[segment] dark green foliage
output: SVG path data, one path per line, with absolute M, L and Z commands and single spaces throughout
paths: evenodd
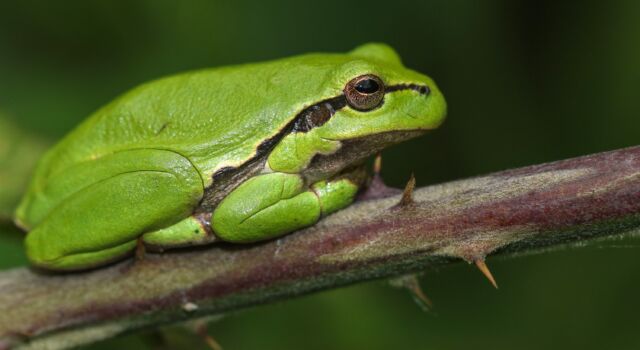
M 640 129 L 640 105 L 637 98 L 640 81 L 640 1 L 598 1 L 568 2 L 544 1 L 376 1 L 347 3 L 336 0 L 309 3 L 298 1 L 76 1 L 53 2 L 33 1 L 3 1 L 0 5 L 0 106 L 20 127 L 56 140 L 96 108 L 138 83 L 183 70 L 281 57 L 307 51 L 344 51 L 367 41 L 384 41 L 396 48 L 408 66 L 431 75 L 439 84 L 449 102 L 449 118 L 440 130 L 385 152 L 383 174 L 388 183 L 400 187 L 413 170 L 420 185 L 638 144 Z M 637 240 L 592 245 L 591 247 L 488 262 L 502 289 L 495 292 L 473 267 L 461 264 L 425 276 L 423 286 L 435 304 L 435 314 L 424 314 L 403 291 L 372 283 L 257 308 L 228 317 L 210 327 L 219 342 L 228 349 L 417 349 L 421 348 L 448 349 L 633 348 L 640 346 L 637 331 L 639 250 Z M 5 267 L 25 264 L 18 246 L 19 235 L 3 231 L 0 240 L 0 266 Z M 140 341 L 133 336 L 99 345 L 94 348 L 138 348 Z

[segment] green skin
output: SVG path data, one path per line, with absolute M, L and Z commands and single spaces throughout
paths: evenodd
M 28 230 L 25 244 L 28 257 L 35 266 L 52 270 L 79 270 L 103 265 L 131 254 L 139 242 L 153 250 L 210 243 L 221 240 L 238 243 L 254 242 L 280 236 L 315 223 L 322 217 L 349 205 L 365 182 L 361 165 L 367 157 L 390 145 L 421 134 L 440 125 L 446 113 L 445 99 L 429 77 L 405 68 L 392 48 L 382 44 L 365 44 L 346 54 L 309 54 L 267 62 L 195 71 L 162 79 L 139 86 L 99 110 L 69 134 L 42 158 L 28 190 L 16 212 L 16 223 Z M 363 112 L 344 103 L 327 121 L 308 130 L 298 131 L 291 127 L 307 107 L 345 96 L 345 83 L 364 74 L 376 74 L 387 86 L 426 86 L 431 90 L 427 95 L 409 87 L 386 91 L 382 105 Z

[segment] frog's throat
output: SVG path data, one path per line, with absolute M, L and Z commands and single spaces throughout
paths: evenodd
M 304 177 L 316 181 L 340 172 L 348 165 L 352 165 L 356 166 L 363 163 L 369 157 L 388 147 L 403 141 L 423 135 L 428 130 L 398 130 L 383 132 L 340 141 L 342 146 L 335 152 L 330 154 L 316 154 L 311 160 L 303 172 Z
M 344 93 L 337 96 L 323 100 L 313 105 L 307 107 L 297 113 L 295 117 L 274 135 L 259 144 L 253 156 L 249 158 L 246 162 L 236 167 L 224 167 L 217 170 L 213 175 L 213 182 L 227 176 L 246 164 L 253 163 L 265 155 L 271 152 L 275 145 L 287 135 L 296 132 L 307 132 L 328 122 L 335 113 L 348 105 L 346 97 Z M 398 84 L 387 86 L 384 93 L 386 94 L 404 90 L 412 90 L 426 96 L 430 94 L 430 90 L 428 86 L 415 84 Z M 368 111 L 378 109 L 381 105 Z

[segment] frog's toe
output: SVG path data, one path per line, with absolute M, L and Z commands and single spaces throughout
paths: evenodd
M 26 245 L 27 255 L 34 266 L 51 270 L 58 270 L 62 271 L 86 269 L 103 265 L 112 262 L 117 261 L 132 254 L 136 246 L 136 240 L 128 242 L 115 246 L 94 251 L 74 252 L 67 253 L 63 252 L 58 252 L 46 249 L 46 245 L 31 243 L 29 238 L 38 236 L 30 234 L 27 237 Z

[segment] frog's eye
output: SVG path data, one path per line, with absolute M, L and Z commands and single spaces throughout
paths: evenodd
M 348 82 L 343 90 L 348 103 L 354 109 L 362 111 L 370 110 L 379 106 L 383 99 L 385 91 L 385 87 L 384 84 L 380 78 L 371 74 L 366 74 L 357 77 Z

